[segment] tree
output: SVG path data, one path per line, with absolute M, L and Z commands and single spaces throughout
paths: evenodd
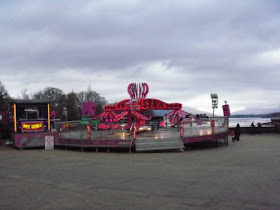
M 82 104 L 84 102 L 91 102 L 95 103 L 95 111 L 96 115 L 97 115 L 103 112 L 103 109 L 106 104 L 107 104 L 107 100 L 103 97 L 101 97 L 98 93 L 94 91 L 89 87 L 87 91 L 83 91 L 78 93 L 77 96 L 78 97 L 80 110 L 81 110 Z
M 63 120 L 61 121 L 65 121 L 69 119 L 66 119 L 66 117 L 63 112 L 64 111 L 63 108 L 66 107 L 67 109 L 66 102 L 66 95 L 64 94 L 62 94 L 57 100 L 56 104 L 58 105 L 54 108 L 56 109 L 51 109 L 57 112 L 57 118 Z
M 27 89 L 22 89 L 21 93 L 22 97 L 22 99 L 29 99 L 29 95 L 27 93 Z
M 64 95 L 63 91 L 57 88 L 51 87 L 47 87 L 43 90 L 41 90 L 33 94 L 32 98 L 35 99 L 55 99 L 56 101 L 55 103 L 51 104 L 51 109 L 55 111 L 59 111 L 57 110 L 58 106 L 58 101 L 60 101 L 60 98 Z
M 51 105 L 51 110 L 56 111 L 57 113 L 57 118 L 62 120 L 62 121 L 66 120 L 66 117 L 63 112 L 64 107 L 68 108 L 67 109 L 67 120 L 77 120 L 81 118 L 81 114 L 82 104 L 84 102 L 93 102 L 97 105 L 95 106 L 96 110 L 96 114 L 98 114 L 102 112 L 104 107 L 107 103 L 106 99 L 94 91 L 92 91 L 89 86 L 88 91 L 83 91 L 79 93 L 76 93 L 73 91 L 65 95 L 62 90 L 52 87 L 48 87 L 43 90 L 40 90 L 34 93 L 32 97 L 34 99 L 56 99 L 55 103 Z
M 0 80 L 0 111 L 6 112 L 7 110 L 8 112 L 8 108 L 9 100 L 11 99 L 5 87 L 1 82 Z
M 47 87 L 43 90 L 41 90 L 35 93 L 34 93 L 32 98 L 35 99 L 59 99 L 60 96 L 64 94 L 63 91 L 57 88 L 51 87 Z
M 79 100 L 76 94 L 77 93 L 71 92 L 66 95 L 66 103 L 67 113 L 67 117 L 69 121 L 73 120 L 77 120 L 81 118 L 81 109 L 77 108 L 79 107 Z
M 59 119 L 63 119 L 63 107 L 66 107 L 66 97 L 63 91 L 57 88 L 53 87 L 46 87 L 45 89 L 35 92 L 32 97 L 34 99 L 55 99 L 56 101 L 52 104 L 51 105 L 51 109 L 52 111 L 56 111 L 58 120 Z

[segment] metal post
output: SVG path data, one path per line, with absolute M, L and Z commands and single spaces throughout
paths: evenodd
M 50 104 L 47 105 L 48 111 L 48 130 L 50 130 Z
M 210 94 L 211 96 L 212 101 L 213 115 L 213 119 L 214 117 L 214 111 L 216 107 L 217 109 L 218 105 L 218 95 L 216 93 L 212 93 Z
M 133 126 L 133 140 L 136 140 L 136 131 L 137 129 L 135 123 Z
M 129 109 L 128 114 L 128 124 L 130 128 L 132 124 L 131 114 L 131 111 Z
M 184 135 L 184 124 L 185 123 L 181 122 L 180 135 L 180 137 L 183 137 Z
M 214 117 L 211 121 L 212 133 L 212 135 L 215 134 L 215 122 Z
M 17 130 L 17 125 L 16 112 L 16 105 L 15 102 L 13 106 L 14 110 L 14 131 L 16 134 Z
M 87 124 L 87 139 L 90 139 L 90 126 L 91 125 Z

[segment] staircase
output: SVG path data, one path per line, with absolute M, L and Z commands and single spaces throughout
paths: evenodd
M 174 149 L 179 150 L 184 149 L 184 144 L 181 138 L 164 138 L 162 139 L 138 139 L 135 141 L 135 145 L 136 151 L 148 151 L 165 150 L 169 150 Z

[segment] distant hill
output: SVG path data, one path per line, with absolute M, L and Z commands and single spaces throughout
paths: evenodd
M 232 115 L 264 115 L 274 113 L 280 112 L 280 108 L 259 108 L 250 107 L 246 108 L 246 109 L 233 112 Z
M 234 118 L 241 118 L 256 117 L 269 118 L 273 117 L 277 117 L 279 112 L 280 112 L 280 108 L 272 108 L 268 109 L 262 108 L 246 108 L 248 109 L 236 111 L 231 114 L 231 117 Z M 205 114 L 208 116 L 212 116 L 212 113 L 203 111 L 193 108 L 185 106 L 181 109 L 183 110 L 190 113 L 194 115 L 201 114 Z M 165 114 L 170 112 L 171 111 L 159 110 L 154 110 L 154 114 L 160 116 L 164 116 Z
M 208 116 L 212 116 L 212 113 L 203 111 L 193 108 L 185 106 L 181 109 L 183 109 L 185 111 L 195 115 L 198 114 L 206 114 Z
M 231 118 L 252 118 L 256 117 L 261 118 L 271 118 L 278 117 L 279 115 L 279 114 L 277 111 L 276 113 L 262 114 L 254 114 L 256 115 L 252 114 L 249 114 L 245 115 L 247 114 L 241 115 L 231 115 Z
M 194 108 L 184 106 L 182 109 L 183 110 L 190 113 L 194 115 L 199 114 L 206 114 L 207 116 L 211 116 L 212 114 L 208 112 L 198 110 Z M 162 116 L 166 115 L 165 114 L 170 112 L 171 110 L 166 111 L 164 110 L 155 110 L 153 111 L 155 115 Z

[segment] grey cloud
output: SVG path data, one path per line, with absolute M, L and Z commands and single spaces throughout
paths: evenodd
M 127 3 L 108 1 L 21 1 L 3 4 L 0 9 L 1 40 L 6 40 L 0 44 L 0 72 L 8 75 L 22 71 L 39 73 L 33 80 L 39 80 L 40 71 L 44 74 L 56 74 L 67 69 L 73 69 L 86 75 L 91 74 L 110 74 L 123 84 L 130 81 L 146 80 L 155 84 L 155 90 L 159 95 L 162 89 L 171 87 L 177 92 L 181 91 L 193 96 L 211 91 L 220 91 L 231 92 L 245 88 L 249 90 L 261 87 L 267 90 L 275 90 L 277 85 L 277 65 L 268 66 L 256 65 L 254 60 L 260 53 L 280 48 L 280 31 L 278 27 L 280 23 L 278 12 L 280 8 L 278 1 L 189 1 L 178 3 L 167 1 L 133 1 Z M 152 71 L 148 74 L 146 69 L 154 63 L 162 63 L 164 67 L 155 77 Z M 172 69 L 182 78 L 176 78 L 167 85 L 168 77 L 160 77 L 169 74 L 163 69 Z M 166 94 L 162 93 L 163 97 L 168 98 L 172 93 Z M 65 74 L 64 78 L 56 78 L 67 81 Z M 51 75 L 45 79 L 51 79 Z
M 264 18 L 270 20 L 274 7 L 267 6 L 259 8 L 259 5 L 236 3 L 218 3 L 215 7 L 211 2 L 207 4 L 173 4 L 167 1 L 162 6 L 158 3 L 140 4 L 140 9 L 135 8 L 121 9 L 117 12 L 109 5 L 105 5 L 101 11 L 93 9 L 85 13 L 86 5 L 79 2 L 73 5 L 66 2 L 57 5 L 46 2 L 42 5 L 38 3 L 37 7 L 28 5 L 26 11 L 24 9 L 25 5 L 21 6 L 14 20 L 9 19 L 5 22 L 8 28 L 12 28 L 17 34 L 22 32 L 22 36 L 31 37 L 22 40 L 22 52 L 19 45 L 18 53 L 30 52 L 23 61 L 19 60 L 20 65 L 46 65 L 52 67 L 63 67 L 67 66 L 100 68 L 104 69 L 121 68 L 144 62 L 158 60 L 169 60 L 177 63 L 178 60 L 198 68 L 203 64 L 195 64 L 196 58 L 200 61 L 205 61 L 205 65 L 209 65 L 208 59 L 214 63 L 212 59 L 218 56 L 246 51 L 254 51 L 258 47 L 263 48 L 260 43 L 263 34 L 260 21 Z M 45 41 L 49 42 L 49 46 L 33 53 L 30 48 L 39 48 Z M 250 48 L 250 43 L 255 40 L 259 43 Z M 11 51 L 12 55 L 17 52 Z M 259 12 L 263 13 L 260 17 Z

